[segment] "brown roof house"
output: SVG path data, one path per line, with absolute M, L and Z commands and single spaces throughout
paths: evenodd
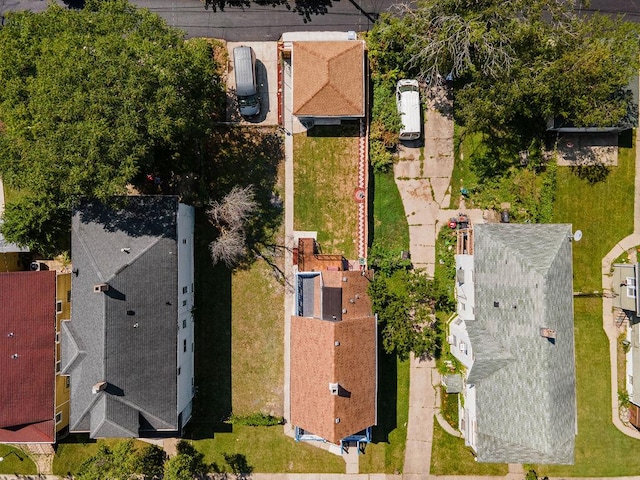
M 341 269 L 346 263 L 331 257 L 311 253 L 314 259 L 303 262 L 314 270 L 296 272 L 295 281 L 295 305 L 291 323 L 291 423 L 295 428 L 295 440 L 315 440 L 331 442 L 342 447 L 350 441 L 360 446 L 371 440 L 371 427 L 377 423 L 377 322 L 366 290 L 374 272 L 365 270 L 351 271 Z M 308 239 L 302 239 L 299 244 L 298 256 L 309 254 Z
M 54 271 L 14 272 L 0 274 L 0 368 L 2 383 L 0 391 L 0 443 L 54 443 L 56 438 L 55 401 L 56 373 L 55 369 L 56 275 Z
M 313 119 L 317 124 L 319 119 L 334 120 L 360 118 L 365 117 L 366 79 L 365 71 L 366 67 L 365 42 L 360 40 L 299 40 L 306 37 L 293 37 L 293 41 L 284 42 L 285 57 L 290 54 L 293 95 L 293 115 L 303 119 Z

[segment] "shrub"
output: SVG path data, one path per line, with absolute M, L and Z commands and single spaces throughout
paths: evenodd
M 383 143 L 377 140 L 373 140 L 370 142 L 369 157 L 370 163 L 375 173 L 383 173 L 387 172 L 392 168 L 394 157 L 392 153 L 387 149 Z
M 270 415 L 259 412 L 246 415 L 231 415 L 229 419 L 230 423 L 238 425 L 253 426 L 272 426 L 284 424 L 284 418 Z

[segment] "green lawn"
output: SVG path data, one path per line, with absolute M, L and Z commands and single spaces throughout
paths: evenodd
M 400 195 L 392 172 L 386 173 L 376 173 L 371 179 L 370 189 L 373 190 L 373 220 L 370 224 L 369 234 L 370 240 L 382 245 L 393 252 L 409 249 L 409 235 L 408 224 Z
M 5 444 L 0 444 L 0 455 L 5 459 L 0 464 L 0 474 L 31 475 L 37 474 L 37 469 L 35 464 L 27 454 L 20 450 Z
M 235 414 L 242 415 L 260 411 L 277 416 L 283 416 L 284 344 L 284 323 L 283 319 L 284 297 L 284 287 L 274 279 L 273 272 L 265 261 L 259 260 L 248 269 L 235 272 L 232 276 L 232 314 L 231 337 L 232 409 Z
M 578 418 L 578 432 L 575 451 L 575 466 L 534 466 L 537 474 L 558 477 L 570 476 L 591 477 L 608 477 L 637 475 L 640 471 L 640 441 L 629 437 L 620 432 L 611 422 L 610 381 L 611 383 L 608 340 L 602 328 L 602 301 L 597 298 L 574 298 Z
M 294 135 L 294 229 L 299 230 L 318 231 L 317 239 L 324 253 L 335 254 L 342 254 L 349 259 L 356 259 L 357 207 L 354 195 L 358 179 L 358 125 L 342 125 L 338 127 L 329 127 L 317 126 L 307 132 Z
M 265 427 L 251 427 L 239 425 L 234 425 L 233 432 L 223 433 L 215 433 L 213 437 L 193 441 L 194 446 L 201 452 L 205 454 L 205 461 L 209 463 L 215 463 L 220 467 L 225 466 L 224 454 L 243 454 L 248 464 L 254 472 L 271 473 L 310 473 L 345 473 L 345 464 L 341 457 L 335 455 L 303 442 L 296 443 L 292 438 L 285 436 L 281 426 Z
M 99 445 L 104 444 L 111 446 L 111 447 L 124 439 L 91 440 L 87 434 L 71 434 L 63 439 L 57 444 L 55 457 L 53 463 L 53 474 L 60 476 L 65 476 L 71 474 L 75 474 L 84 461 L 98 452 Z M 135 440 L 134 445 L 137 449 L 145 447 L 148 444 Z
M 574 267 L 574 291 L 589 292 L 600 291 L 602 287 L 601 278 L 601 260 L 613 247 L 617 242 L 632 233 L 633 227 L 635 156 L 635 148 L 619 148 L 618 167 L 589 171 L 595 167 L 585 167 L 581 170 L 577 168 L 559 167 L 557 175 L 557 190 L 553 218 L 556 223 L 573 223 L 573 230 L 583 230 L 583 237 L 581 241 L 573 243 Z M 594 177 L 598 174 L 603 175 L 603 180 L 593 182 Z
M 446 394 L 446 387 L 440 387 L 441 389 L 440 395 L 441 401 L 441 407 L 440 411 L 443 417 L 453 428 L 458 429 L 458 400 L 459 394 Z
M 458 209 L 461 197 L 461 188 L 472 190 L 477 186 L 478 180 L 476 175 L 471 168 L 473 156 L 483 151 L 484 147 L 482 143 L 482 138 L 480 134 L 468 135 L 464 135 L 464 129 L 458 125 L 454 125 L 454 149 L 455 161 L 450 184 L 451 188 L 451 194 L 449 208 Z M 467 207 L 472 206 L 472 201 L 467 201 Z
M 364 454 L 360 458 L 360 473 L 389 473 L 402 472 L 406 440 L 409 403 L 409 384 L 410 376 L 409 361 L 398 361 L 395 356 L 385 354 L 381 352 L 379 356 L 378 414 L 378 424 L 373 430 L 373 442 L 367 446 Z
M 576 297 L 574 301 L 578 418 L 578 435 L 576 439 L 575 462 L 573 466 L 534 466 L 539 475 L 562 476 L 613 476 L 636 475 L 640 470 L 640 458 L 637 454 L 640 442 L 619 432 L 611 422 L 611 383 L 608 340 L 602 328 L 602 301 L 597 298 Z M 601 259 L 620 240 L 633 231 L 633 210 L 635 149 L 620 147 L 617 167 L 582 169 L 564 167 L 558 168 L 558 186 L 554 211 L 554 222 L 572 222 L 574 230 L 581 229 L 584 233 L 582 241 L 573 243 L 574 290 L 588 292 L 601 290 Z
M 436 421 L 434 421 L 433 442 L 430 473 L 433 475 L 490 475 L 503 476 L 507 474 L 508 469 L 506 464 L 499 464 L 479 463 L 475 461 L 475 457 L 470 449 L 464 445 L 464 439 L 453 436 L 444 431 Z

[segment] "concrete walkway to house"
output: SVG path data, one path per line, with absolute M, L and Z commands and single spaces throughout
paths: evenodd
M 602 259 L 603 323 L 603 328 L 609 340 L 609 347 L 611 371 L 611 404 L 613 424 L 624 434 L 640 440 L 640 433 L 634 428 L 622 422 L 619 412 L 617 358 L 618 338 L 624 331 L 624 323 L 620 326 L 616 323 L 615 314 L 613 310 L 613 296 L 611 271 L 613 262 L 626 251 L 640 245 L 640 136 L 636 136 L 635 181 L 634 210 L 634 229 L 632 234 L 619 241 L 609 253 Z

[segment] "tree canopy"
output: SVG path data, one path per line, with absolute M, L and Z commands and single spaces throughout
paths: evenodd
M 112 448 L 105 444 L 101 444 L 96 454 L 84 461 L 74 477 L 79 480 L 125 480 L 142 479 L 149 480 L 161 478 L 163 472 L 165 457 L 163 450 L 154 445 L 148 445 L 142 448 L 136 449 L 133 440 L 129 439 L 118 443 Z
M 629 114 L 629 98 L 626 87 L 631 77 L 637 75 L 640 31 L 637 25 L 597 14 L 582 17 L 575 13 L 573 2 L 559 0 L 422 0 L 418 4 L 405 6 L 401 16 L 384 15 L 374 27 L 369 37 L 372 67 L 397 76 L 415 76 L 430 84 L 448 77 L 454 80 L 455 103 L 454 112 L 457 122 L 472 132 L 478 132 L 490 137 L 494 144 L 511 152 L 529 147 L 532 142 L 543 135 L 548 116 L 561 116 L 578 126 L 616 126 Z
M 148 173 L 165 175 L 193 171 L 205 138 L 210 132 L 216 104 L 224 93 L 209 44 L 204 39 L 184 41 L 182 33 L 167 26 L 161 18 L 145 10 L 140 10 L 123 0 L 89 0 L 83 10 L 67 10 L 53 3 L 43 13 L 21 12 L 10 14 L 0 32 L 0 174 L 8 187 L 22 191 L 18 201 L 7 206 L 3 233 L 9 240 L 46 251 L 68 232 L 70 207 L 78 196 L 103 199 L 126 192 L 126 185 Z

